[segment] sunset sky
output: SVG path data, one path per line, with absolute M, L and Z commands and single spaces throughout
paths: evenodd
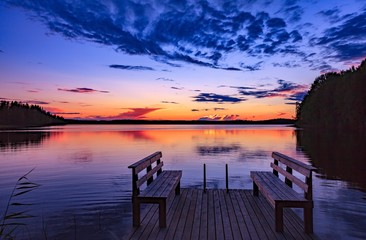
M 295 116 L 295 103 L 302 100 L 314 79 L 322 73 L 347 69 L 353 65 L 358 65 L 366 56 L 366 2 L 362 0 L 301 0 L 197 1 L 160 0 L 148 1 L 121 1 L 113 0 L 85 1 L 4 0 L 0 4 L 0 100 L 14 100 L 39 105 L 46 110 L 66 118 L 85 119 L 152 119 L 187 120 L 210 119 L 222 120 L 229 119 L 256 120 L 275 118 L 291 118 Z

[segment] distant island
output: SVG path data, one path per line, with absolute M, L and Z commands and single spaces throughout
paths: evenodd
M 292 125 L 295 124 L 295 120 L 291 119 L 284 119 L 280 118 L 278 119 L 273 119 L 257 121 L 245 120 L 229 120 L 221 121 L 199 120 L 71 120 L 69 119 L 64 121 L 69 124 L 184 124 L 196 124 L 203 125 L 214 124 L 218 125 L 231 124 L 282 124 Z
M 357 68 L 353 67 L 346 71 L 326 73 L 316 78 L 309 91 L 300 104 L 297 104 L 296 114 L 297 122 L 297 126 L 304 128 L 308 128 L 329 130 L 361 132 L 366 132 L 366 58 Z
M 64 124 L 66 123 L 63 118 L 52 114 L 46 111 L 37 105 L 30 105 L 15 101 L 10 102 L 8 101 L 0 101 L 0 129 L 16 129 L 30 127 L 38 127 L 43 126 Z

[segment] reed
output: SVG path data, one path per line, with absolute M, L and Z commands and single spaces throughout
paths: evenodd
M 28 175 L 34 170 L 34 168 L 19 178 L 16 183 L 12 191 L 8 201 L 6 207 L 5 211 L 1 218 L 0 231 L 0 239 L 14 239 L 14 235 L 16 234 L 16 230 L 21 226 L 25 226 L 27 225 L 20 220 L 34 217 L 33 215 L 28 214 L 29 210 L 24 210 L 23 206 L 24 207 L 34 205 L 31 203 L 26 203 L 19 200 L 20 196 L 31 192 L 40 186 L 39 184 L 32 182 L 28 179 Z

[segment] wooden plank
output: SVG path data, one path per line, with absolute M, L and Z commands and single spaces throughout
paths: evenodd
M 140 172 L 156 161 L 162 157 L 162 153 L 159 151 L 158 151 L 134 163 L 127 167 L 130 168 L 135 169 L 135 172 L 138 173 Z
M 160 169 L 162 168 L 163 164 L 163 162 L 162 162 L 156 166 L 146 174 L 143 176 L 138 180 L 137 180 L 136 184 L 137 188 L 138 188 L 150 178 Z M 159 177 L 161 177 L 160 175 Z
M 270 166 L 277 171 L 287 178 L 289 180 L 294 183 L 306 192 L 308 192 L 308 185 L 295 176 L 286 171 L 280 167 L 271 163 Z
M 165 236 L 165 239 L 169 240 L 170 239 L 174 239 L 174 236 L 178 226 L 179 221 L 180 221 L 183 209 L 185 209 L 187 206 L 187 201 L 189 205 L 189 201 L 187 199 L 188 190 L 182 199 L 182 203 L 181 201 L 177 207 L 177 210 L 176 210 L 171 222 L 170 223 Z M 162 239 L 164 238 L 160 238 L 158 239 Z
M 262 211 L 260 210 L 255 202 L 256 199 L 254 199 L 250 192 L 246 191 L 247 192 L 242 192 L 243 195 L 245 195 L 254 213 L 258 218 L 261 225 L 267 237 L 267 239 L 277 239 L 277 238 L 273 231 L 269 231 L 270 229 L 270 224 L 272 224 L 268 222 L 267 216 L 263 215 Z
M 215 223 L 216 239 L 224 239 L 224 238 L 223 219 L 221 211 L 221 204 L 219 198 L 218 191 L 213 191 L 214 205 Z
M 146 239 L 156 239 L 160 240 L 160 238 L 158 237 L 165 236 L 168 227 L 169 228 L 170 227 L 170 223 L 172 220 L 175 212 L 180 202 L 181 204 L 182 198 L 184 198 L 186 196 L 186 192 L 185 191 L 179 196 L 175 196 L 173 199 L 172 197 L 172 201 L 168 201 L 167 214 L 167 228 L 160 228 L 159 226 L 159 222 L 157 221 L 154 223 L 151 224 L 154 225 L 154 229 Z
M 272 155 L 273 158 L 281 162 L 295 170 L 300 173 L 308 177 L 311 176 L 311 172 L 316 170 L 317 168 L 314 167 L 301 162 L 297 160 L 280 153 L 276 152 L 273 152 Z
M 241 212 L 241 210 L 238 201 L 236 197 L 237 194 L 235 193 L 239 190 L 231 190 L 229 195 L 232 204 L 231 206 L 233 210 L 233 214 L 236 217 L 238 226 L 241 236 L 242 239 L 250 239 L 250 235 L 248 230 L 247 225 Z M 234 228 L 232 228 L 232 229 L 234 233 Z M 230 210 L 229 210 L 229 214 L 230 214 Z M 229 209 L 230 209 L 230 207 L 228 207 Z
M 156 210 L 156 205 L 154 209 L 154 206 L 150 204 L 148 205 L 147 205 L 141 213 L 141 222 L 142 222 L 146 223 L 148 218 L 152 218 L 151 217 L 154 213 Z M 139 231 L 140 233 L 144 230 L 140 227 L 133 227 L 129 234 L 124 238 L 127 239 L 137 239 L 136 237 L 134 238 L 134 236 L 139 235 Z M 131 224 L 132 226 L 132 223 Z
M 215 208 L 214 203 L 213 190 L 207 190 L 206 193 L 208 195 L 207 198 L 208 203 L 207 204 L 208 213 L 207 230 L 207 239 L 211 240 L 212 239 L 216 239 L 216 234 L 215 215 Z
M 259 224 L 257 219 L 250 215 L 252 214 L 248 211 L 247 206 L 249 204 L 245 198 L 245 195 L 243 199 L 243 197 L 240 193 L 240 191 L 235 191 L 236 198 L 239 204 L 241 213 L 242 213 L 244 220 L 247 226 L 250 237 L 250 239 L 255 239 L 253 240 L 262 239 L 266 236 L 264 235 L 263 237 L 263 232 L 261 228 L 258 232 L 255 226 Z
M 192 228 L 193 219 L 196 202 L 197 196 L 197 192 L 192 189 L 189 189 L 188 192 L 185 207 L 182 212 L 175 234 L 173 239 L 190 239 Z M 185 237 L 182 235 L 186 235 Z
M 282 240 L 289 239 L 293 239 L 293 238 L 289 233 L 285 231 L 282 233 L 276 232 L 275 229 L 275 222 L 274 211 L 273 207 L 271 207 L 263 196 L 258 196 L 260 197 L 254 197 L 254 200 L 259 208 L 263 213 L 264 216 L 266 216 L 266 220 L 267 220 L 269 224 L 269 228 L 268 230 L 273 232 L 276 236 L 277 239 Z M 286 231 L 287 229 L 285 225 Z
M 225 234 L 225 238 L 227 235 L 226 233 L 229 229 L 232 236 L 231 239 L 242 239 L 241 233 L 239 228 L 237 218 L 232 206 L 231 198 L 231 194 L 224 191 L 220 191 L 220 197 L 222 197 L 224 199 L 221 201 L 226 203 L 225 209 L 228 220 L 225 222 L 229 223 L 229 226 L 225 226 L 225 230 L 224 228 Z
M 190 238 L 190 239 L 195 240 L 201 239 L 200 238 L 200 229 L 207 229 L 207 223 L 205 227 L 201 225 L 201 221 L 203 213 L 202 204 L 203 206 L 203 191 L 201 191 L 197 189 L 197 197 L 195 209 L 193 222 L 192 231 Z M 206 224 L 207 222 L 207 216 L 206 218 Z M 207 213 L 207 208 L 206 210 L 206 215 Z M 207 204 L 205 203 L 204 203 L 205 205 Z
M 209 205 L 208 192 L 206 191 L 207 192 L 202 191 L 201 195 L 202 195 L 201 213 L 200 226 L 199 239 L 208 239 L 208 227 L 209 211 L 208 207 Z M 214 239 L 215 238 L 210 238 L 210 239 Z
M 140 227 L 137 227 L 135 232 L 131 238 L 132 239 L 140 239 L 141 236 L 143 236 L 143 233 L 146 232 L 146 228 L 150 228 L 151 226 L 150 222 L 153 218 L 153 223 L 157 219 L 158 211 L 158 206 L 154 204 L 154 205 L 149 204 L 150 209 L 143 219 L 142 219 Z
M 191 191 L 192 193 L 190 194 L 192 197 L 189 210 L 188 209 L 188 214 L 186 218 L 186 222 L 184 231 L 181 239 L 192 239 L 193 228 L 194 226 L 196 214 L 195 214 L 197 210 L 196 211 L 197 205 L 197 201 L 199 198 L 199 191 L 196 189 L 192 189 Z

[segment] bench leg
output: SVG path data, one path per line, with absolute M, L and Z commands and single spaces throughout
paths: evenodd
M 165 228 L 166 226 L 166 201 L 162 201 L 160 202 L 159 203 L 159 225 L 161 228 Z
M 307 233 L 313 233 L 313 208 L 309 207 L 305 208 L 304 209 L 304 225 L 306 226 L 304 226 L 306 234 Z
M 259 194 L 258 187 L 253 180 L 253 194 L 254 196 L 258 196 Z
M 179 180 L 177 187 L 175 189 L 175 193 L 176 195 L 180 195 L 180 182 Z
M 283 232 L 283 208 L 278 206 L 275 206 L 275 226 L 276 232 Z
M 140 226 L 140 202 L 136 199 L 134 199 L 133 202 L 133 227 L 137 227 Z

